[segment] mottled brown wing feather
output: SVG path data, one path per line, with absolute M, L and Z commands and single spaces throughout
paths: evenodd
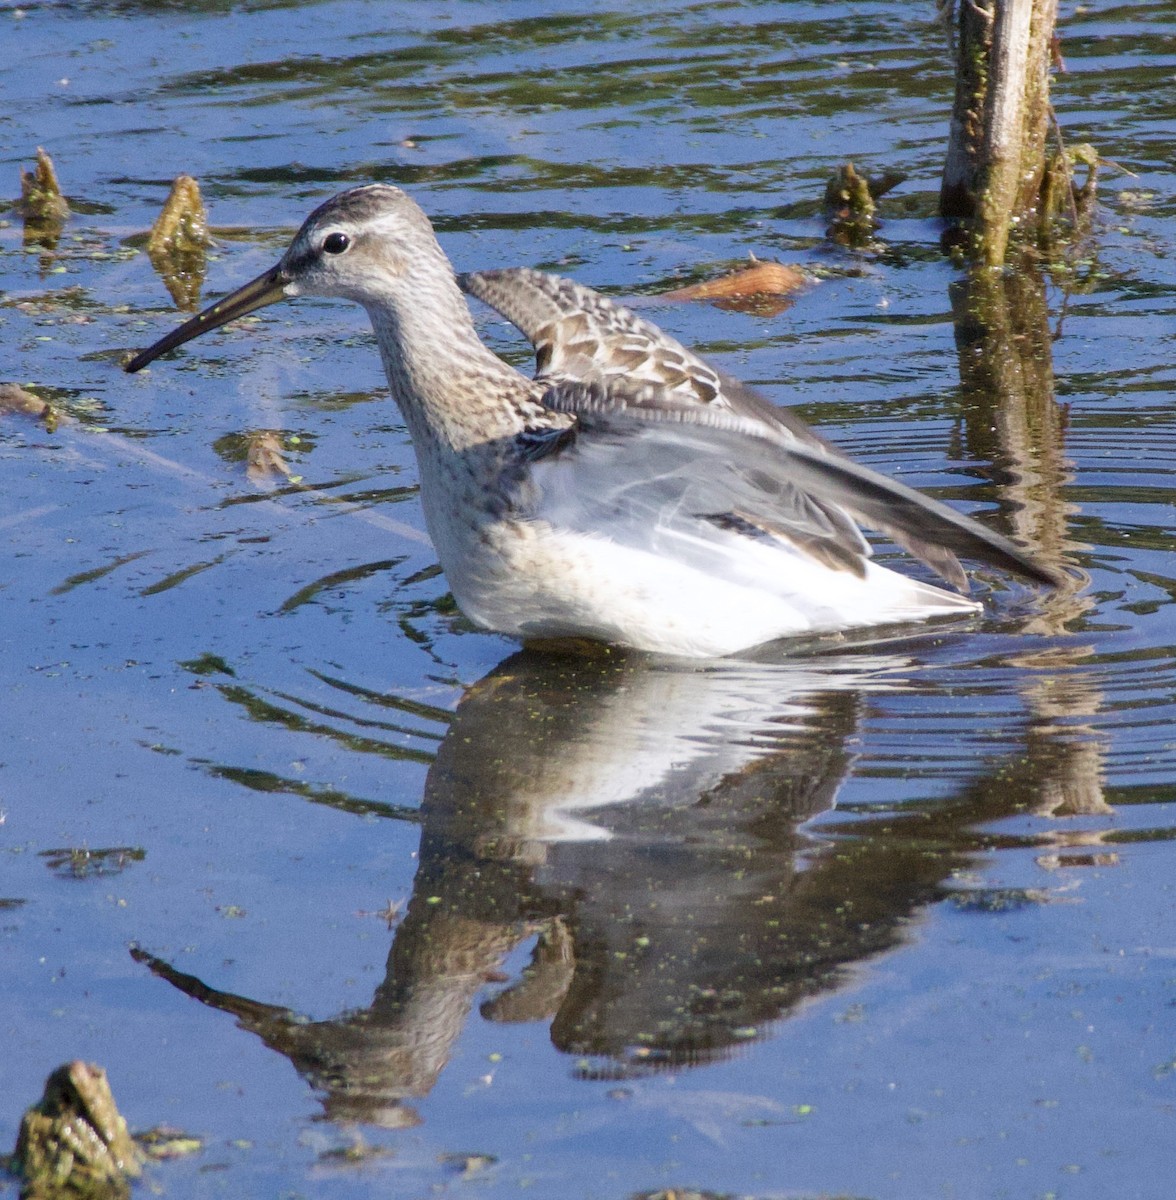
M 496 309 L 531 341 L 537 351 L 537 381 L 550 385 L 544 404 L 584 418 L 585 433 L 595 426 L 616 431 L 623 422 L 665 420 L 699 427 L 699 435 L 728 440 L 737 463 L 748 436 L 775 447 L 777 457 L 756 491 L 764 501 L 752 511 L 713 515 L 747 522 L 758 531 L 791 540 L 831 566 L 861 572 L 861 557 L 869 552 L 851 517 L 879 530 L 965 593 L 970 585 L 956 555 L 964 554 L 1041 583 L 1055 584 L 1057 577 L 1037 564 L 1008 539 L 936 501 L 848 459 L 791 411 L 777 407 L 750 387 L 712 367 L 648 321 L 603 296 L 568 279 L 524 268 L 460 275 L 462 289 Z M 815 533 L 808 519 L 817 507 L 828 527 Z M 798 488 L 810 508 L 799 519 Z

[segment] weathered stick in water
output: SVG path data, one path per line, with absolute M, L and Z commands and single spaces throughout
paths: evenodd
M 958 0 L 954 21 L 956 92 L 940 200 L 941 215 L 966 222 L 969 254 L 988 267 L 1003 264 L 1011 230 L 1035 228 L 1040 216 L 1040 196 L 1050 122 L 1049 79 L 1058 0 Z

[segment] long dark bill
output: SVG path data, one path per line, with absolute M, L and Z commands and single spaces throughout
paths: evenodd
M 220 327 L 232 320 L 248 314 L 285 298 L 284 288 L 287 281 L 279 264 L 190 319 L 176 329 L 133 357 L 123 368 L 129 373 L 137 372 L 157 358 L 182 344 L 207 332 Z

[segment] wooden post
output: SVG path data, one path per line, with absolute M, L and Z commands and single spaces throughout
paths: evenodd
M 965 223 L 969 255 L 987 267 L 1003 264 L 1011 231 L 1036 229 L 1050 118 L 1049 77 L 1058 0 L 956 0 L 954 48 L 956 63 L 956 91 L 940 201 L 941 216 Z

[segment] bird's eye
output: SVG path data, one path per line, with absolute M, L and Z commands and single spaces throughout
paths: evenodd
M 351 245 L 351 239 L 345 234 L 341 232 L 331 232 L 324 240 L 322 244 L 322 250 L 329 254 L 335 255 L 343 253 Z

